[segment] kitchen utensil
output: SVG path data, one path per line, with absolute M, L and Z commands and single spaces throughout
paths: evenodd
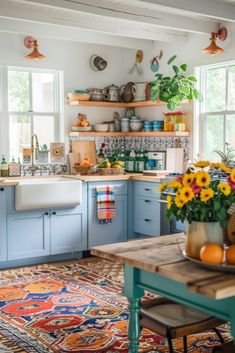
M 90 100 L 95 101 L 104 101 L 105 97 L 105 92 L 107 92 L 103 89 L 97 88 L 89 88 L 89 91 L 91 95 Z
M 107 90 L 107 93 L 105 95 L 105 100 L 107 101 L 116 102 L 120 101 L 120 88 L 117 86 L 113 84 L 111 85 L 110 85 L 106 87 L 105 86 L 105 90 Z
M 84 157 L 88 157 L 89 160 L 92 166 L 97 164 L 96 149 L 95 145 L 95 141 L 77 141 L 73 140 L 71 145 L 72 149 L 72 152 L 78 153 L 80 158 L 79 159 L 77 162 L 81 162 L 84 158 Z
M 120 88 L 120 94 L 121 100 L 125 102 L 129 102 L 133 101 L 135 92 L 135 87 L 134 89 L 135 84 L 133 82 L 129 82 L 125 85 L 122 85 Z
M 74 101 L 81 100 L 85 101 L 90 99 L 91 95 L 88 90 L 73 90 L 75 91 L 68 92 L 67 96 L 69 101 L 69 102 Z

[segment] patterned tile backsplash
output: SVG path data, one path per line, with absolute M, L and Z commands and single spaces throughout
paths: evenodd
M 108 137 L 95 137 L 71 137 L 70 140 L 91 141 L 95 141 L 96 145 L 96 149 L 98 153 L 102 143 L 105 143 L 108 147 L 110 154 L 113 154 L 115 150 L 124 147 L 126 150 L 142 148 L 147 151 L 164 151 L 168 148 L 175 147 L 184 147 L 184 158 L 185 160 L 189 159 L 190 149 L 190 137 L 147 137 L 143 136 L 139 137 L 126 136 L 116 137 L 112 136 Z

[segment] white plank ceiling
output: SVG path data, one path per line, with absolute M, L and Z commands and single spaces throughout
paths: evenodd
M 115 45 L 133 48 L 142 46 L 142 48 L 152 45 L 154 41 L 175 42 L 185 42 L 190 33 L 196 33 L 207 34 L 218 29 L 219 24 L 227 25 L 235 22 L 235 0 L 128 0 L 5 0 L 0 0 L 1 4 L 0 11 L 0 31 L 12 32 L 88 42 L 114 45 L 115 36 Z M 34 33 L 30 32 L 30 28 L 34 28 Z

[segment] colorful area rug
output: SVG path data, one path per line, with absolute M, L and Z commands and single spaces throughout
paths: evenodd
M 57 264 L 43 265 L 0 272 L 0 353 L 124 353 L 128 353 L 127 325 L 128 321 L 127 299 L 121 295 L 123 287 L 123 271 L 122 266 L 108 261 L 95 258 L 89 258 L 72 262 L 66 262 Z M 167 341 L 162 337 L 144 328 L 140 341 L 140 353 L 149 352 L 168 353 Z M 219 344 L 213 332 L 204 332 L 199 334 L 190 336 L 188 340 L 190 345 L 188 353 L 209 353 L 212 347 Z M 174 340 L 175 353 L 182 353 L 182 340 Z M 230 339 L 227 328 L 219 328 L 226 341 Z

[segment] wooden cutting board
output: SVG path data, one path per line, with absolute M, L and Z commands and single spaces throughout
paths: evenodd
M 167 148 L 166 151 L 166 170 L 178 173 L 183 173 L 183 166 L 184 156 L 184 152 L 183 148 Z
M 76 163 L 80 162 L 80 154 L 75 152 L 71 152 L 70 154 L 69 152 L 69 158 L 70 170 L 70 174 L 75 174 L 77 173 L 75 169 L 73 167 L 75 164 Z
M 73 153 L 77 153 L 79 156 L 79 160 L 76 162 L 79 162 L 83 160 L 86 155 L 89 158 L 90 162 L 92 165 L 96 165 L 97 164 L 96 149 L 95 145 L 95 141 L 72 141 L 72 151 Z

